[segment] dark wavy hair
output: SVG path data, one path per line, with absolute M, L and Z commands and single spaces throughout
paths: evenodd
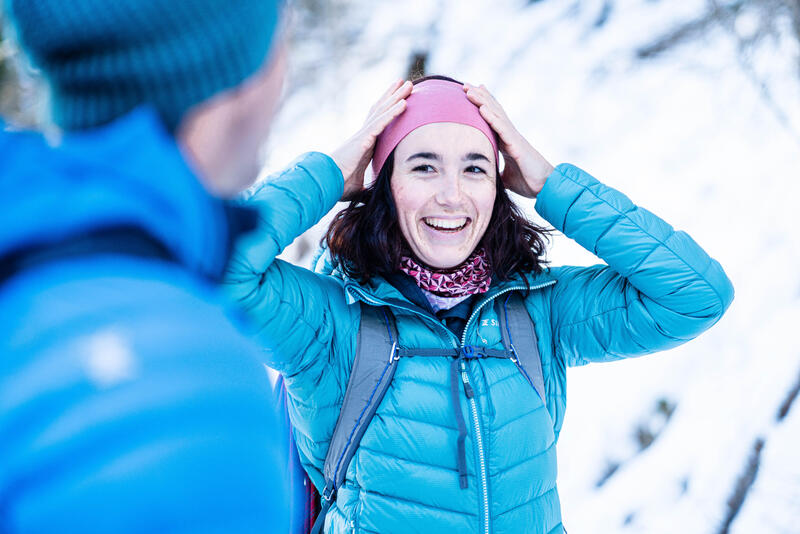
M 329 250 L 333 262 L 350 277 L 364 282 L 375 276 L 383 276 L 396 272 L 402 255 L 413 255 L 399 228 L 396 206 L 392 195 L 390 183 L 394 165 L 394 151 L 392 151 L 372 184 L 350 199 L 350 204 L 336 215 L 323 239 Z M 514 274 L 524 275 L 529 272 L 540 272 L 547 263 L 544 257 L 550 230 L 532 224 L 510 199 L 496 167 L 496 195 L 491 217 L 486 230 L 478 245 L 484 248 L 493 273 L 502 281 Z M 462 84 L 454 79 L 442 76 L 428 76 L 414 80 L 415 84 L 428 79 L 440 79 Z

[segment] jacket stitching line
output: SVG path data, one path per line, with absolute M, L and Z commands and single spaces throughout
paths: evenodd
M 626 310 L 628 306 L 618 306 L 598 313 L 586 318 L 566 324 L 562 324 L 557 327 L 560 329 L 575 326 L 592 320 L 598 317 L 617 311 L 622 310 Z
M 495 519 L 499 518 L 507 514 L 525 506 L 537 500 L 539 500 L 550 493 L 554 492 L 556 490 L 556 486 L 553 486 L 541 494 L 532 498 L 527 500 L 524 502 L 495 515 Z M 558 523 L 561 525 L 561 522 Z
M 494 427 L 490 429 L 494 432 L 498 432 L 503 429 L 507 426 L 537 412 L 542 409 L 547 408 L 543 402 L 542 404 L 532 410 L 529 411 L 515 417 L 505 422 L 498 426 Z
M 394 454 L 390 454 L 365 446 L 360 446 L 359 449 L 362 449 L 376 456 L 380 456 L 417 465 L 434 468 L 451 473 L 458 473 L 457 469 L 443 466 L 426 462 L 422 462 L 399 456 Z
M 438 512 L 447 512 L 464 516 L 473 517 L 477 517 L 477 514 L 469 512 L 454 510 L 438 506 L 428 504 L 398 496 L 389 495 L 376 491 L 371 491 L 362 487 L 361 490 L 366 494 L 389 500 L 394 500 L 412 504 Z
M 555 445 L 555 441 L 552 441 L 545 449 L 514 464 L 507 466 L 501 470 L 496 471 L 494 474 L 495 477 L 502 475 L 526 463 L 537 459 L 541 456 L 549 452 Z
M 401 419 L 412 422 L 435 427 L 436 428 L 440 428 L 457 432 L 459 430 L 455 427 L 452 427 L 441 424 L 435 423 L 429 421 L 425 421 L 418 419 L 391 412 L 384 412 L 380 414 L 376 413 L 375 418 L 379 420 L 383 419 L 394 418 Z
M 624 213 L 593 191 L 587 186 L 579 182 L 570 176 L 562 173 L 565 178 L 582 188 L 583 191 L 588 191 L 599 200 L 608 206 L 619 214 L 621 214 L 626 218 L 638 229 L 644 234 L 660 244 L 700 278 L 704 282 L 709 286 L 717 297 L 721 308 L 724 309 L 724 301 L 714 285 L 712 284 L 692 266 L 663 241 L 657 238 L 638 224 L 626 213 Z M 671 227 L 670 235 L 677 233 Z

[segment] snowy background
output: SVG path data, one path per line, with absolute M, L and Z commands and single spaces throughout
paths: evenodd
M 573 162 L 689 234 L 723 265 L 736 287 L 736 300 L 717 326 L 683 347 L 645 358 L 568 370 L 568 412 L 559 445 L 559 482 L 565 524 L 570 533 L 800 534 L 800 401 L 795 401 L 800 385 L 800 231 L 800 4 L 797 0 L 394 0 L 294 0 L 291 70 L 284 105 L 265 150 L 265 176 L 308 150 L 330 151 L 358 129 L 370 106 L 392 80 L 417 72 L 442 74 L 489 87 L 531 143 L 553 163 Z M 0 109 L 20 123 L 35 124 L 44 107 L 39 87 L 9 62 L 18 52 L 0 40 Z M 554 264 L 595 264 L 597 259 L 563 236 L 555 237 L 549 257 Z M 285 258 L 307 266 L 330 216 L 286 250 Z M 535 218 L 531 200 L 521 205 Z
M 412 65 L 474 83 L 486 83 L 518 127 L 552 163 L 573 162 L 689 234 L 723 265 L 736 287 L 736 300 L 720 323 L 693 342 L 672 351 L 635 360 L 568 370 L 568 412 L 559 445 L 559 482 L 565 524 L 570 534 L 615 533 L 800 533 L 800 401 L 791 404 L 800 380 L 800 215 L 796 212 L 800 188 L 800 54 L 789 16 L 780 16 L 779 2 L 733 2 L 629 0 L 561 1 L 394 1 L 354 0 L 334 2 L 301 2 L 296 14 L 292 70 L 285 103 L 266 149 L 266 173 L 280 169 L 303 151 L 330 151 L 358 129 L 372 103 L 394 78 L 407 76 Z M 553 264 L 593 264 L 599 260 L 561 235 L 553 241 L 550 257 Z M 283 256 L 306 266 L 329 218 L 300 238 Z M 523 206 L 533 217 L 532 202 Z

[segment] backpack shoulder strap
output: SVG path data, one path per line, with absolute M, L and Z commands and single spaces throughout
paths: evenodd
M 384 309 L 362 304 L 361 309 L 361 321 L 358 336 L 355 356 L 342 405 L 325 460 L 323 471 L 325 487 L 322 493 L 322 509 L 315 523 L 312 533 L 321 532 L 325 516 L 340 486 L 344 480 L 347 469 L 369 424 L 389 387 L 399 359 L 397 351 L 397 335 L 391 313 Z
M 546 405 L 544 382 L 540 355 L 533 321 L 526 308 L 522 297 L 517 294 L 513 294 L 503 301 L 503 313 L 499 314 L 500 318 L 500 326 L 504 344 L 512 353 L 520 370 Z

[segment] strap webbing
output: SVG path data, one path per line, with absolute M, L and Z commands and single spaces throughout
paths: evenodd
M 396 346 L 397 335 L 391 315 L 387 310 L 366 305 L 361 305 L 361 321 L 357 342 L 356 353 L 339 416 L 334 431 L 325 460 L 323 471 L 326 486 L 322 493 L 323 507 L 311 533 L 320 533 L 328 509 L 345 478 L 346 472 L 365 432 L 384 396 L 390 384 L 396 368 L 399 357 L 396 353 Z
M 513 355 L 510 350 L 488 349 L 482 347 L 472 346 L 468 346 L 461 349 L 452 348 L 448 349 L 441 348 L 397 349 L 397 357 L 439 357 L 464 358 L 468 359 L 488 357 L 503 358 L 511 358 Z
M 458 358 L 451 361 L 451 379 L 450 383 L 451 391 L 451 399 L 458 430 L 457 447 L 456 454 L 457 468 L 459 475 L 459 484 L 461 489 L 466 489 L 468 486 L 466 460 L 466 453 L 465 442 L 467 434 L 466 424 L 461 409 L 461 404 L 459 390 L 460 378 L 460 366 L 463 360 Z
M 514 357 L 515 363 L 542 400 L 546 405 L 544 384 L 540 353 L 538 349 L 538 341 L 535 331 L 533 322 L 525 307 L 522 297 L 517 294 L 510 294 L 503 303 L 503 312 L 500 316 L 500 326 L 504 344 Z

